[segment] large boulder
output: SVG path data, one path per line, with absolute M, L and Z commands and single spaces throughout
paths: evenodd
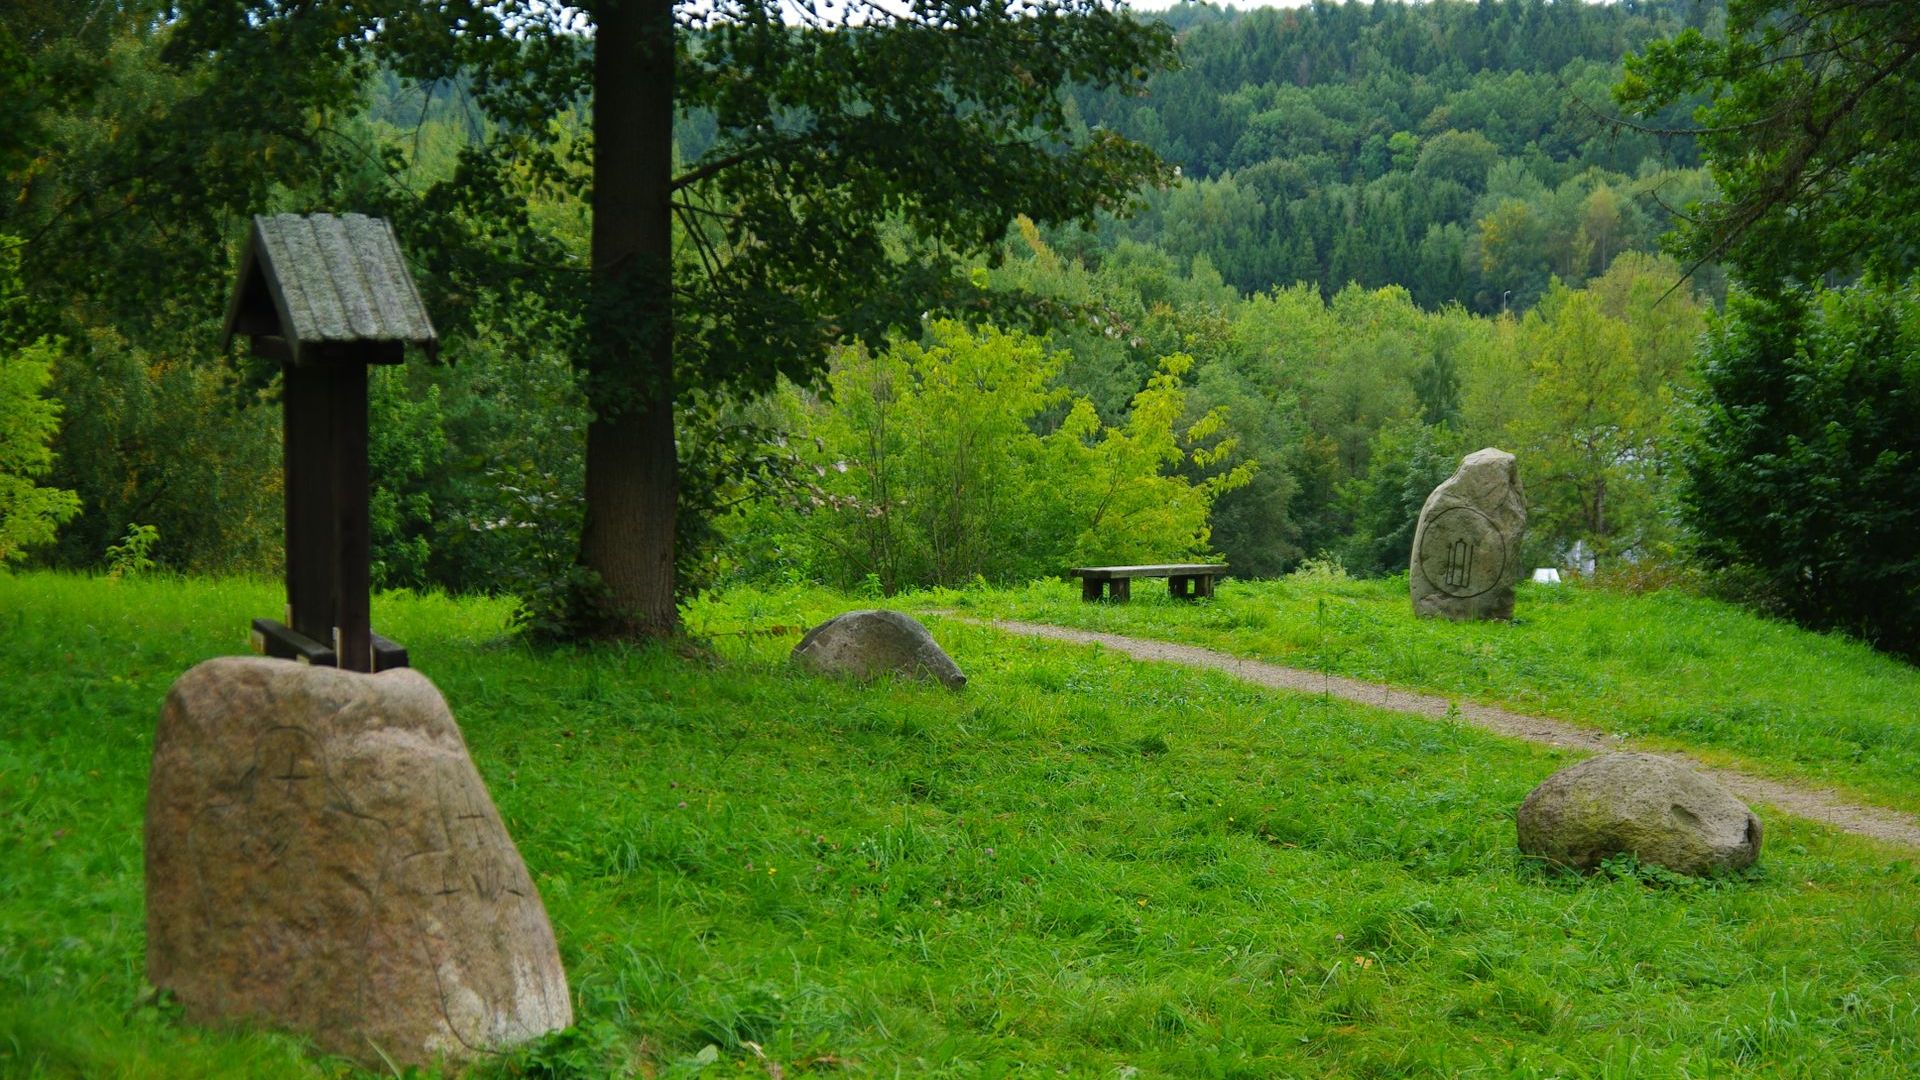
M 403 668 L 371 676 L 261 657 L 208 660 L 180 677 L 167 696 L 156 733 L 146 814 L 148 979 L 174 994 L 191 1022 L 222 1024 L 252 1022 L 308 1036 L 321 1048 L 378 1067 L 469 1059 L 571 1024 L 568 989 L 546 912 L 440 694 L 423 675 Z
M 1714 780 L 1679 762 L 1651 753 L 1619 752 L 1591 758 L 1551 775 L 1527 796 L 1516 814 L 1520 852 L 1579 869 L 1590 869 L 1613 855 L 1632 854 L 1641 862 L 1694 876 L 1750 866 L 1759 856 L 1763 832 L 1759 818 Z
M 810 630 L 792 652 L 792 661 L 810 670 L 868 680 L 884 674 L 935 680 L 954 690 L 966 686 L 966 677 L 920 622 L 899 612 L 882 610 L 862 610 L 842 614 Z
M 1410 560 L 1410 591 L 1415 614 L 1461 620 L 1508 619 L 1512 616 L 1515 583 L 1521 572 L 1521 546 L 1526 524 L 1526 504 L 1515 459 L 1510 453 L 1488 447 L 1465 456 L 1455 473 L 1429 494 L 1417 522 Z

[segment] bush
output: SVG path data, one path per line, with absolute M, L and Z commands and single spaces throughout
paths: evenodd
M 1703 391 L 1682 454 L 1687 473 L 1682 495 L 1683 512 L 1700 556 L 1709 566 L 1771 581 L 1787 614 L 1810 627 L 1843 629 L 1890 651 L 1920 657 L 1920 415 L 1920 291 L 1910 282 L 1897 287 L 1866 283 L 1838 291 L 1811 289 L 1769 298 L 1736 294 L 1709 334 L 1702 360 Z
M 1034 337 L 935 322 L 925 343 L 901 342 L 883 353 L 849 350 L 834 364 L 828 401 L 787 391 L 781 404 L 792 432 L 789 442 L 810 474 L 784 505 L 757 505 L 742 512 L 728 528 L 751 576 L 821 580 L 848 588 L 871 581 L 886 595 L 906 587 L 1031 580 L 1086 563 L 1157 562 L 1209 554 L 1208 514 L 1216 495 L 1246 483 L 1257 466 L 1248 460 L 1229 465 L 1236 444 L 1224 431 L 1224 410 L 1210 410 L 1188 425 L 1184 377 L 1193 361 L 1178 354 L 1164 358 L 1119 425 L 1103 425 L 1091 403 L 1052 387 L 1061 360 Z M 1062 418 L 1042 435 L 1048 415 Z
M 38 480 L 52 469 L 54 457 L 48 445 L 59 423 L 60 405 L 44 396 L 57 346 L 44 339 L 16 352 L 0 344 L 0 565 L 20 555 L 26 548 L 51 541 L 58 526 L 78 512 L 79 504 L 74 492 L 41 485 Z

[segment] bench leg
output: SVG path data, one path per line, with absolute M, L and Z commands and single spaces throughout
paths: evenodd
M 1127 603 L 1130 599 L 1130 585 L 1131 579 L 1125 578 L 1115 578 L 1110 581 L 1111 592 L 1109 597 L 1113 603 Z
M 1203 575 L 1195 578 L 1196 590 L 1196 596 L 1203 598 L 1214 598 L 1216 578 L 1212 575 Z
M 1101 580 L 1093 578 L 1082 578 L 1082 596 L 1083 602 L 1095 602 L 1101 599 L 1103 590 L 1103 584 Z
M 1194 578 L 1182 575 L 1170 575 L 1168 581 L 1170 597 L 1174 599 L 1193 599 L 1195 595 L 1193 590 Z

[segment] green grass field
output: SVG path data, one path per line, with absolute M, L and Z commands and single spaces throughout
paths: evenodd
M 1920 670 L 1844 637 L 1816 635 L 1676 590 L 1635 596 L 1586 587 L 1521 585 L 1513 623 L 1455 624 L 1412 617 L 1405 576 L 1379 581 L 1299 574 L 1279 581 L 1221 583 L 1217 600 L 1202 604 L 1172 601 L 1159 581 L 1142 581 L 1129 605 L 1085 604 L 1075 584 L 1044 582 L 1022 589 L 942 595 L 929 603 L 979 617 L 1008 617 L 1173 641 L 1565 719 L 1775 777 L 1840 788 L 1864 800 L 1920 814 Z
M 1566 757 L 1459 728 L 932 618 L 931 625 L 973 680 L 960 694 L 915 684 L 853 685 L 798 675 L 783 662 L 797 627 L 861 602 L 797 592 L 731 595 L 689 613 L 712 649 L 534 652 L 504 637 L 502 603 L 376 597 L 375 620 L 445 692 L 551 913 L 577 1001 L 577 1029 L 480 1070 L 487 1076 L 1601 1076 L 1906 1077 L 1920 1071 L 1920 870 L 1913 857 L 1761 809 L 1769 839 L 1759 868 L 1741 880 L 1671 884 L 1621 871 L 1576 879 L 1521 864 L 1513 850 L 1513 806 Z M 196 660 L 242 650 L 247 618 L 280 609 L 278 585 L 0 575 L 0 1073 L 48 1077 L 333 1076 L 351 1071 L 283 1036 L 188 1029 L 143 986 L 141 814 L 153 722 L 168 683 Z M 1913 672 L 1826 641 L 1672 598 L 1527 596 L 1516 628 L 1418 627 L 1399 659 L 1356 660 L 1329 646 L 1329 662 L 1358 675 L 1426 671 L 1419 685 L 1474 688 L 1531 665 L 1545 706 L 1619 694 L 1623 716 L 1652 700 L 1642 638 L 1690 641 L 1689 670 L 1657 699 L 1711 714 L 1747 660 L 1718 652 L 1722 635 L 1772 642 L 1774 662 L 1824 670 L 1847 699 L 1914 702 Z M 1042 590 L 926 597 L 929 604 L 1034 615 L 1048 604 L 1127 629 L 1222 644 L 1248 619 L 1238 650 L 1302 662 L 1287 636 L 1319 619 L 1231 583 L 1221 603 L 1200 609 L 1079 612 Z M 1373 586 L 1345 586 L 1356 602 L 1326 614 L 1357 642 L 1386 611 Z M 1543 631 L 1563 607 L 1576 638 L 1615 628 L 1577 678 L 1561 671 L 1575 646 Z M 1855 764 L 1861 789 L 1899 791 L 1896 770 Z M 1702 728 L 1699 743 L 1748 754 L 1749 747 Z

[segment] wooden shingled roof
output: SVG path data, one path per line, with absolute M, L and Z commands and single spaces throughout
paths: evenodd
M 236 334 L 251 335 L 259 346 L 297 364 L 349 360 L 367 363 L 398 363 L 407 344 L 437 352 L 436 335 L 388 221 L 357 214 L 256 215 L 227 313 L 224 342 L 228 348 Z

